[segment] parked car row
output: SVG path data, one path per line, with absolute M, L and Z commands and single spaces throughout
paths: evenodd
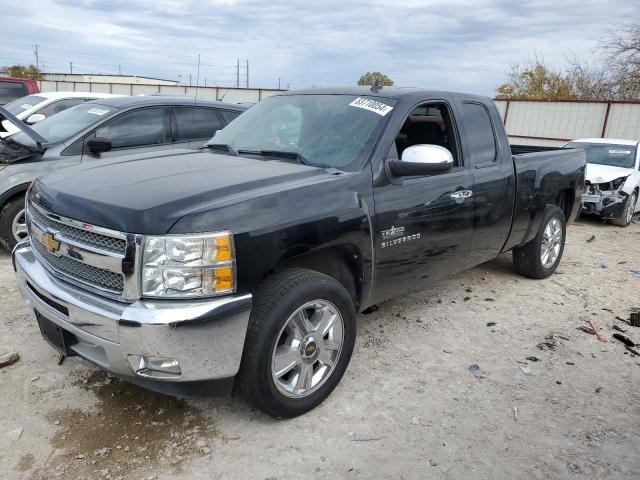
M 0 143 L 0 243 L 10 249 L 28 234 L 24 208 L 24 195 L 29 185 L 34 179 L 55 171 L 79 164 L 90 164 L 134 153 L 186 148 L 195 148 L 203 144 L 218 130 L 224 127 L 245 110 L 244 106 L 219 102 L 158 96 L 129 96 L 104 95 L 98 100 L 88 101 L 88 94 L 80 94 L 76 97 L 63 97 L 78 104 L 71 106 L 62 100 L 56 101 L 54 95 L 45 102 L 40 101 L 41 93 L 35 101 L 28 97 L 9 105 L 13 111 L 29 104 L 37 105 L 47 103 L 43 108 L 63 102 L 70 107 L 52 117 L 43 119 L 32 125 L 13 125 L 14 129 L 22 130 L 3 139 Z M 12 123 L 8 118 L 1 125 Z

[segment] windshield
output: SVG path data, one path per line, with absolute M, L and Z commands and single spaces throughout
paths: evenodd
M 27 110 L 32 108 L 36 105 L 46 100 L 46 98 L 41 96 L 34 95 L 30 95 L 15 100 L 7 104 L 2 107 L 15 116 Z
M 274 151 L 298 154 L 308 164 L 320 167 L 333 167 L 343 170 L 357 170 L 368 158 L 395 102 L 388 99 L 358 97 L 346 95 L 284 95 L 267 98 L 246 111 L 224 129 L 217 132 L 208 143 L 227 145 L 242 156 L 251 155 L 245 152 Z M 283 158 L 265 154 L 263 158 L 284 160 Z
M 54 143 L 67 140 L 88 127 L 102 120 L 111 113 L 115 111 L 115 108 L 89 102 L 72 107 L 57 114 L 47 118 L 31 126 L 31 128 L 44 138 L 49 143 Z M 27 135 L 23 132 L 19 132 L 8 138 L 23 145 L 35 146 L 35 142 Z
M 579 148 L 585 151 L 587 163 L 597 164 L 627 168 L 634 168 L 636 155 L 636 147 L 632 145 L 604 144 L 594 143 L 570 142 L 566 146 L 570 148 Z

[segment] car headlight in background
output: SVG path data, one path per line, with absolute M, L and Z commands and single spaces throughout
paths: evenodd
M 144 243 L 142 279 L 142 296 L 147 297 L 208 297 L 235 292 L 235 256 L 232 233 L 228 232 L 218 232 L 220 233 L 179 236 L 147 236 Z

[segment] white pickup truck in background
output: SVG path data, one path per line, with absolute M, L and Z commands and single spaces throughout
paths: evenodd
M 587 138 L 574 140 L 565 146 L 583 149 L 586 153 L 587 164 L 586 169 L 586 189 L 582 199 L 583 213 L 594 213 L 612 221 L 616 225 L 625 227 L 630 224 L 635 213 L 640 211 L 640 204 L 638 200 L 640 193 L 640 142 L 636 140 L 606 139 L 597 138 Z

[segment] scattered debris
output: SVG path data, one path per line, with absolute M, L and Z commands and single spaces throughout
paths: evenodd
M 631 353 L 635 356 L 640 356 L 640 353 L 636 350 L 626 345 L 625 346 L 626 350 Z
M 488 322 L 487 322 L 486 326 L 489 327 L 496 326 L 496 322 L 492 321 Z
M 636 327 L 640 327 L 640 311 L 638 312 L 634 312 L 630 314 L 629 324 L 632 326 Z
M 488 302 L 492 302 L 496 300 L 495 299 L 488 297 L 484 299 L 484 301 Z
M 598 387 L 595 389 L 595 393 L 600 393 L 602 391 L 602 387 Z
M 601 310 L 611 312 L 609 313 L 613 313 L 613 310 L 605 307 L 601 308 Z
M 526 360 L 528 360 L 533 362 L 537 362 L 540 360 L 537 357 L 533 356 L 528 356 L 527 358 L 526 356 Z
M 576 329 L 579 330 L 588 334 L 592 335 L 596 335 L 596 333 L 593 329 L 586 326 L 580 326 Z
M 474 363 L 475 364 L 470 365 L 468 368 L 469 371 L 474 374 L 479 371 L 480 368 L 479 365 Z
M 599 341 L 603 342 L 607 342 L 607 338 L 600 332 L 595 323 L 593 319 L 589 319 L 589 322 L 595 333 Z
M 537 348 L 541 350 L 546 350 L 555 351 L 558 345 L 556 338 L 561 338 L 566 340 L 566 338 L 552 333 L 544 337 L 544 341 L 537 344 Z
M 375 312 L 379 310 L 379 308 L 377 305 L 373 305 L 369 307 L 362 312 L 363 315 L 368 315 Z
M 355 437 L 350 440 L 353 442 L 365 442 L 380 441 L 384 439 L 386 437 L 381 437 L 361 438 L 357 438 Z
M 623 329 L 617 325 L 615 323 L 612 327 L 613 329 L 626 334 L 627 330 Z
M 597 236 L 593 235 L 588 239 L 585 241 L 588 243 L 590 243 L 594 241 L 596 237 Z
M 635 277 L 640 278 L 640 269 L 631 269 L 629 270 Z
M 59 354 L 57 360 L 57 364 L 58 366 L 62 365 L 66 357 L 63 354 Z
M 464 300 L 465 302 L 470 300 L 472 298 L 467 296 L 463 298 L 463 302 Z
M 4 354 L 0 355 L 0 368 L 3 367 L 10 365 L 18 361 L 20 357 L 18 353 L 16 352 L 11 352 Z
M 464 290 L 468 293 L 472 293 L 474 291 L 469 287 Z
M 20 438 L 23 431 L 23 427 L 19 427 L 11 431 L 7 432 L 7 436 L 14 442 L 17 442 Z
M 531 372 L 530 368 L 526 366 L 519 366 L 520 370 L 525 374 L 530 374 Z
M 608 268 L 608 264 L 605 262 L 601 262 L 600 267 L 602 269 L 606 269 Z
M 513 406 L 513 411 L 514 421 L 517 421 L 517 417 L 518 413 L 517 406 Z
M 568 361 L 565 363 L 568 365 L 574 366 L 575 364 L 574 362 Z
M 624 344 L 629 347 L 634 347 L 636 344 L 628 337 L 619 333 L 614 333 L 612 337 L 618 340 Z
M 558 380 L 557 382 L 556 380 L 556 384 L 561 385 L 562 383 L 562 382 Z

